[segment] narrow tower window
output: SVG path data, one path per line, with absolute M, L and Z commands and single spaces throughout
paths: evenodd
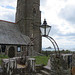
M 36 13 L 36 9 L 34 7 L 33 12 L 35 15 Z

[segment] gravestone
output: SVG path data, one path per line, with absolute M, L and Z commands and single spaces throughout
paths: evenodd
M 14 70 L 18 67 L 17 66 L 16 59 L 14 58 L 10 58 L 12 59 L 3 59 L 2 62 L 3 71 L 8 75 L 12 75 Z
M 35 58 L 29 58 L 28 61 L 28 65 L 30 73 L 31 72 L 35 72 Z

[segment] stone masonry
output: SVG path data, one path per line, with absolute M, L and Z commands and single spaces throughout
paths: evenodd
M 33 43 L 34 43 L 33 49 L 34 51 L 32 52 L 36 51 L 34 52 L 41 52 L 41 34 L 39 26 L 41 25 L 41 14 L 39 6 L 40 6 L 40 0 L 18 0 L 17 3 L 17 7 L 16 18 L 16 22 L 19 27 L 20 31 L 25 35 L 29 36 L 29 37 L 34 39 Z M 34 53 L 32 53 L 34 54 L 36 53 Z
M 53 75 L 71 75 L 71 73 L 70 69 L 67 69 L 66 66 L 66 62 L 61 58 L 63 57 L 56 58 L 56 56 L 54 55 L 50 55 L 51 67 L 51 69 L 50 74 Z

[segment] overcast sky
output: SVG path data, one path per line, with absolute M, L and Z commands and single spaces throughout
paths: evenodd
M 55 39 L 58 44 L 60 48 L 67 49 L 71 49 L 69 48 L 75 49 L 75 0 L 41 0 L 40 6 L 41 14 L 42 18 L 41 16 L 41 24 L 44 18 L 47 20 L 47 24 L 52 26 L 51 33 L 50 31 L 50 36 L 51 36 Z M 16 8 L 17 0 L 0 0 L 0 20 L 5 20 L 14 22 L 15 20 L 15 16 Z M 47 47 L 51 45 L 50 44 L 49 40 L 48 40 L 45 38 L 42 40 L 46 42 L 44 43 L 43 41 L 43 47 Z

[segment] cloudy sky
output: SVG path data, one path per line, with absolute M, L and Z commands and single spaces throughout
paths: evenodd
M 51 31 L 49 35 L 53 37 L 56 41 L 58 44 L 60 48 L 67 49 L 75 49 L 75 41 L 74 43 L 75 39 L 75 0 L 41 0 L 40 6 L 41 14 L 42 18 L 41 16 L 41 24 L 44 18 L 47 20 L 47 24 L 52 26 L 52 27 Z M 0 20 L 5 20 L 14 22 L 15 20 L 15 16 L 16 8 L 17 0 L 0 0 Z M 48 40 L 45 38 L 43 38 L 43 41 L 45 42 L 42 43 L 43 47 L 47 47 L 51 45 L 50 44 L 49 40 Z

